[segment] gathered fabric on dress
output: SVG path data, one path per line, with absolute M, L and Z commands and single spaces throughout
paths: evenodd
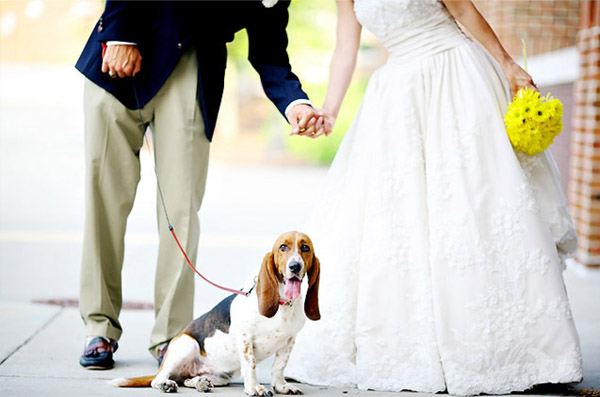
M 322 320 L 308 323 L 298 335 L 286 375 L 308 383 L 390 391 L 409 390 L 469 395 L 482 393 L 501 394 L 525 389 L 540 383 L 565 383 L 582 379 L 581 354 L 563 280 L 563 257 L 574 249 L 576 238 L 554 162 L 548 152 L 534 157 L 514 153 L 504 129 L 503 116 L 510 98 L 507 82 L 496 62 L 478 45 L 464 35 L 442 4 L 434 0 L 355 0 L 355 11 L 360 22 L 378 36 L 389 52 L 389 60 L 372 75 L 364 96 L 363 103 L 331 166 L 319 205 L 305 229 L 311 236 L 322 265 L 319 296 Z

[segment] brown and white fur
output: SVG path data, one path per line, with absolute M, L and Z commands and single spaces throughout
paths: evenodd
M 319 320 L 318 292 L 320 265 L 309 236 L 298 232 L 287 232 L 278 237 L 272 249 L 264 257 L 255 288 L 248 297 L 232 295 L 222 301 L 211 310 L 188 325 L 185 330 L 171 341 L 157 376 L 113 379 L 112 384 L 121 387 L 146 387 L 151 386 L 164 392 L 176 392 L 180 385 L 208 392 L 215 386 L 225 386 L 236 373 L 241 372 L 245 393 L 252 396 L 271 396 L 272 392 L 258 382 L 256 375 L 256 364 L 275 354 L 272 370 L 272 387 L 277 394 L 303 394 L 299 388 L 286 382 L 284 376 L 284 371 L 295 341 L 295 336 L 305 323 L 305 316 L 312 320 Z M 287 290 L 289 296 L 290 286 L 304 279 L 305 274 L 308 278 L 308 288 L 305 299 L 301 294 L 291 299 L 286 299 L 286 283 L 290 283 Z

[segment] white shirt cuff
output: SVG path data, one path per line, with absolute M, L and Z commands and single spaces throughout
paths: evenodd
M 119 41 L 107 41 L 106 44 L 107 46 L 118 45 L 136 45 L 138 44 L 133 42 Z
M 286 108 L 284 114 L 285 112 L 286 118 L 290 119 L 289 118 L 288 113 L 292 107 L 293 107 L 300 104 L 304 104 L 308 105 L 312 107 L 313 106 L 310 100 L 306 99 L 299 99 L 292 101 Z

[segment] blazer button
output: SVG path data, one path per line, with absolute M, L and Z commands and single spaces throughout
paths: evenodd
M 98 32 L 102 32 L 103 30 L 103 22 L 102 18 L 100 18 L 97 30 Z
M 178 49 L 182 49 L 183 46 L 182 43 L 178 43 L 177 46 Z

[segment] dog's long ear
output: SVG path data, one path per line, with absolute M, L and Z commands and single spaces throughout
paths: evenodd
M 320 274 L 320 263 L 319 259 L 315 256 L 313 256 L 312 266 L 308 271 L 308 289 L 306 297 L 305 302 L 304 308 L 306 316 L 310 319 L 314 321 L 319 320 L 321 316 L 319 308 L 318 294 Z
M 276 272 L 273 253 L 269 252 L 264 256 L 260 272 L 258 278 L 257 289 L 257 293 L 259 309 L 260 314 L 269 318 L 274 316 L 277 312 L 279 308 L 279 283 Z

